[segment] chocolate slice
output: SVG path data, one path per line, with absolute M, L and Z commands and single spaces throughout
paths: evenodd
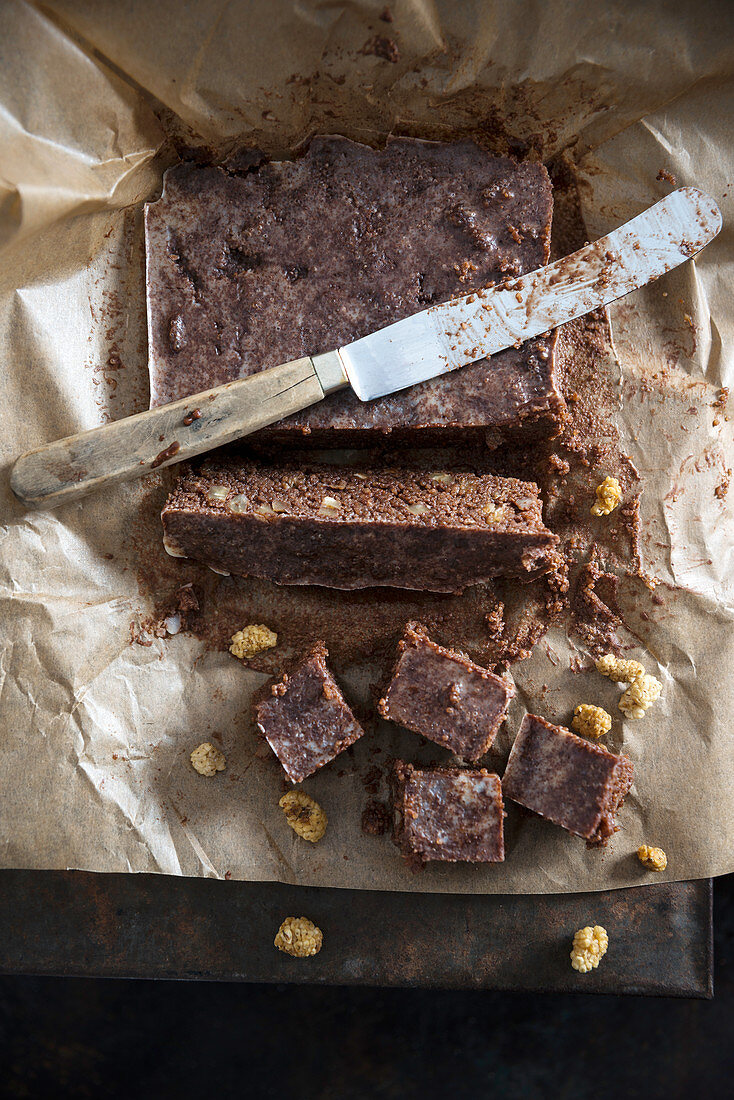
M 633 764 L 627 757 L 615 754 L 535 715 L 529 714 L 524 718 L 512 748 L 502 783 L 505 796 L 594 845 L 603 845 L 616 830 L 615 818 L 633 781 Z
M 176 166 L 166 172 L 162 199 L 145 207 L 151 403 L 158 405 L 305 355 L 332 350 L 436 303 L 538 268 L 548 260 L 552 203 L 550 180 L 543 165 L 494 157 L 469 142 L 438 144 L 406 139 L 391 140 L 379 151 L 338 137 L 314 138 L 305 154 L 292 161 L 265 164 L 234 174 L 222 167 Z M 363 405 L 351 392 L 340 393 L 260 434 L 262 438 L 350 445 L 372 442 L 377 432 L 420 441 L 475 435 L 495 445 L 505 437 L 531 438 L 556 434 L 565 409 L 554 369 L 554 334 L 390 396 Z
M 234 457 L 208 458 L 198 471 L 185 471 L 163 509 L 164 542 L 170 554 L 199 559 L 221 572 L 253 576 L 285 584 L 310 584 L 345 589 L 385 586 L 452 593 L 502 573 L 529 578 L 550 569 L 557 537 L 544 526 L 537 487 L 531 483 L 462 471 L 395 469 L 283 463 L 268 465 Z
M 500 862 L 504 860 L 503 820 L 504 816 L 501 782 L 498 776 L 483 769 L 442 768 L 421 769 L 397 759 L 394 764 L 392 779 L 394 818 L 394 841 L 401 849 L 407 861 L 417 870 L 425 861 L 468 862 Z
M 474 761 L 486 752 L 494 740 L 515 691 L 511 684 L 456 652 L 442 647 L 433 642 L 419 624 L 409 623 L 399 646 L 399 656 L 387 692 L 377 705 L 381 715 L 449 749 L 460 757 Z
M 254 713 L 257 726 L 280 761 L 289 779 L 297 784 L 331 761 L 362 736 L 363 732 L 326 664 L 328 653 L 325 646 L 319 643 L 294 670 L 262 688 L 254 703 Z

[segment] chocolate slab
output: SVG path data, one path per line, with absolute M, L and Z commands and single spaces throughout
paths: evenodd
M 265 464 L 237 457 L 208 458 L 202 466 L 184 473 L 163 509 L 164 542 L 170 554 L 198 559 L 223 572 L 253 576 L 285 584 L 306 584 L 348 589 L 384 586 L 451 593 L 503 573 L 529 578 L 550 568 L 557 537 L 542 524 L 542 505 L 535 484 L 464 471 L 424 471 L 406 468 L 356 467 L 295 463 Z
M 505 796 L 541 816 L 596 845 L 603 845 L 616 829 L 615 817 L 633 781 L 633 764 L 624 756 L 615 754 L 535 715 L 529 714 L 524 718 L 512 748 L 502 783 Z
M 495 738 L 515 691 L 512 684 L 454 651 L 442 647 L 433 642 L 419 624 L 409 623 L 399 646 L 399 656 L 386 694 L 377 705 L 381 715 L 447 748 L 460 757 L 474 762 L 488 750 Z
M 328 654 L 324 645 L 318 645 L 294 670 L 264 687 L 254 702 L 255 720 L 258 728 L 277 756 L 290 780 L 297 784 L 331 761 L 363 735 L 363 730 L 355 718 L 326 664 Z
M 483 769 L 442 768 L 419 769 L 401 760 L 395 760 L 392 779 L 393 806 L 395 815 L 394 840 L 410 864 L 417 868 L 426 861 L 471 862 L 500 862 L 504 860 L 503 818 L 504 814 L 501 783 L 498 776 Z
M 381 151 L 337 137 L 319 137 L 297 160 L 231 169 L 183 164 L 167 170 L 161 200 L 145 207 L 151 404 L 161 404 L 302 356 L 332 350 L 435 303 L 537 268 L 548 261 L 552 207 L 551 184 L 543 165 L 493 157 L 471 143 L 440 144 L 395 138 Z M 529 438 L 556 434 L 565 408 L 557 383 L 554 363 L 555 335 L 528 343 L 392 396 L 363 405 L 351 392 L 332 395 L 326 401 L 259 434 L 270 438 L 361 445 L 382 432 L 409 439 L 477 435 L 494 445 L 507 436 Z

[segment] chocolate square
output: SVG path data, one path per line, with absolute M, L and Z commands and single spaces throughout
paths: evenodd
M 434 643 L 419 624 L 409 623 L 399 647 L 399 655 L 389 687 L 377 706 L 381 715 L 447 748 L 460 757 L 474 762 L 486 752 L 494 740 L 515 691 L 511 684 L 456 652 Z
M 393 772 L 394 841 L 401 849 L 408 862 L 417 868 L 426 861 L 465 862 L 500 862 L 504 860 L 503 819 L 504 815 L 501 784 L 498 776 L 483 769 L 441 768 L 421 769 L 397 759 Z
M 328 763 L 362 736 L 364 732 L 354 716 L 326 664 L 328 651 L 319 643 L 294 670 L 262 688 L 254 706 L 256 724 L 280 761 L 290 781 L 298 783 Z
M 524 718 L 512 748 L 502 783 L 505 796 L 594 845 L 603 845 L 616 829 L 615 814 L 621 806 L 633 780 L 633 765 L 627 757 L 615 754 L 535 715 L 529 714 Z

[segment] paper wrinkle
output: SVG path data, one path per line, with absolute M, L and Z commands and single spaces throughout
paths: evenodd
M 201 0 L 194 6 L 53 0 L 42 9 L 9 0 L 0 50 L 0 345 L 0 400 L 8 411 L 0 462 L 45 441 L 146 407 L 141 203 L 156 196 L 174 143 L 208 144 L 216 153 L 244 143 L 285 155 L 313 132 L 338 132 L 373 141 L 395 131 L 451 140 L 498 116 L 546 160 L 566 148 L 579 168 L 584 219 L 592 240 L 642 210 L 670 189 L 654 178 L 661 167 L 714 195 L 724 212 L 724 232 L 698 259 L 609 310 L 621 368 L 620 422 L 630 454 L 644 478 L 644 565 L 679 590 L 661 587 L 664 603 L 628 652 L 665 683 L 662 697 L 641 721 L 625 720 L 617 708 L 623 689 L 591 671 L 569 674 L 570 661 L 584 653 L 557 629 L 511 670 L 518 691 L 486 765 L 501 770 L 523 714 L 531 710 L 567 726 L 579 701 L 605 706 L 615 722 L 604 743 L 633 757 L 637 777 L 607 854 L 601 856 L 548 823 L 507 806 L 507 863 L 492 868 L 434 865 L 418 876 L 406 871 L 389 837 L 363 836 L 359 819 L 369 797 L 386 802 L 385 761 L 398 754 L 422 764 L 442 757 L 438 748 L 381 721 L 347 755 L 303 783 L 330 816 L 327 834 L 316 846 L 295 837 L 277 803 L 283 788 L 274 759 L 263 752 L 249 716 L 249 697 L 265 678 L 186 635 L 131 646 L 131 625 L 145 620 L 136 577 L 141 547 L 130 543 L 132 518 L 159 508 L 163 493 L 146 484 L 117 487 L 54 513 L 25 513 L 0 486 L 0 861 L 4 865 L 278 880 L 336 887 L 465 892 L 550 892 L 604 889 L 645 883 L 634 854 L 639 843 L 661 843 L 670 856 L 665 878 L 684 879 L 734 871 L 733 745 L 728 726 L 734 706 L 734 570 L 732 505 L 714 493 L 734 461 L 731 425 L 711 407 L 720 387 L 734 384 L 734 318 L 730 292 L 734 258 L 731 133 L 734 110 L 734 20 L 730 5 L 707 0 L 690 13 L 624 2 L 613 18 L 581 3 L 462 4 L 393 0 L 393 24 L 378 21 L 380 4 L 278 5 Z M 228 769 L 210 780 L 193 772 L 189 752 L 206 739 L 224 751 Z M 368 662 L 338 671 L 347 696 L 366 701 L 377 670 Z M 397 42 L 401 58 L 395 65 L 363 50 L 375 33 Z M 375 795 L 364 784 L 376 764 L 380 771 Z M 633 586 L 626 597 L 633 611 L 640 597 Z
M 32 42 L 37 55 L 45 56 L 48 65 L 33 63 L 22 69 L 22 56 L 6 57 L 0 77 L 0 137 L 3 147 L 2 184 L 10 198 L 11 220 L 4 223 L 0 239 L 3 245 L 23 243 L 50 224 L 98 205 L 115 206 L 141 201 L 133 183 L 141 165 L 150 160 L 162 140 L 162 133 L 151 111 L 122 80 L 96 62 L 37 9 L 16 0 L 8 0 L 3 9 L 5 44 L 12 46 L 14 30 L 25 46 Z M 68 111 L 70 96 L 85 104 L 86 121 Z

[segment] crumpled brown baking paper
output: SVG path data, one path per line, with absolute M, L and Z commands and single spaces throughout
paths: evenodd
M 734 870 L 734 672 L 732 503 L 721 488 L 733 463 L 731 426 L 712 402 L 734 376 L 733 237 L 734 10 L 726 0 L 674 6 L 658 2 L 607 5 L 393 0 L 387 22 L 382 1 L 309 3 L 56 0 L 42 5 L 6 0 L 0 46 L 0 321 L 3 479 L 0 545 L 0 833 L 2 866 L 172 873 L 366 888 L 478 892 L 590 891 L 650 881 L 632 854 L 642 841 L 666 847 L 669 878 L 700 877 Z M 341 132 L 369 141 L 392 131 L 447 138 L 475 131 L 482 119 L 525 140 L 545 159 L 565 149 L 580 167 L 583 211 L 590 238 L 618 225 L 669 190 L 654 177 L 661 166 L 714 195 L 724 211 L 725 232 L 700 258 L 612 309 L 612 325 L 622 372 L 620 419 L 627 447 L 644 478 L 645 566 L 673 586 L 660 612 L 639 628 L 645 646 L 633 651 L 664 683 L 662 699 L 642 722 L 627 721 L 609 741 L 635 761 L 636 783 L 620 817 L 623 828 L 603 854 L 538 819 L 509 817 L 507 863 L 492 867 L 433 866 L 416 876 L 406 870 L 388 838 L 362 835 L 363 775 L 380 749 L 420 758 L 417 738 L 392 731 L 367 736 L 343 769 L 333 764 L 304 785 L 330 814 L 326 838 L 314 847 L 293 835 L 276 803 L 282 791 L 276 766 L 259 749 L 247 717 L 249 694 L 265 678 L 187 635 L 131 646 L 129 625 L 145 614 L 136 575 L 141 549 L 130 542 L 133 518 L 161 495 L 159 479 L 111 489 L 54 512 L 25 513 L 10 495 L 6 474 L 12 457 L 36 445 L 147 406 L 141 206 L 160 189 L 162 171 L 173 158 L 170 137 L 223 152 L 241 141 L 284 153 L 312 132 Z M 506 748 L 526 705 L 564 721 L 594 676 L 594 698 L 615 714 L 619 689 L 593 674 L 570 676 L 568 641 L 557 632 L 514 670 L 519 690 L 502 747 Z M 189 751 L 210 737 L 224 747 L 228 769 L 211 781 L 192 772 Z M 364 694 L 371 671 L 355 664 L 342 678 L 347 690 Z M 376 37 L 396 43 L 400 59 L 386 60 Z M 632 613 L 640 591 L 632 585 L 622 591 Z

